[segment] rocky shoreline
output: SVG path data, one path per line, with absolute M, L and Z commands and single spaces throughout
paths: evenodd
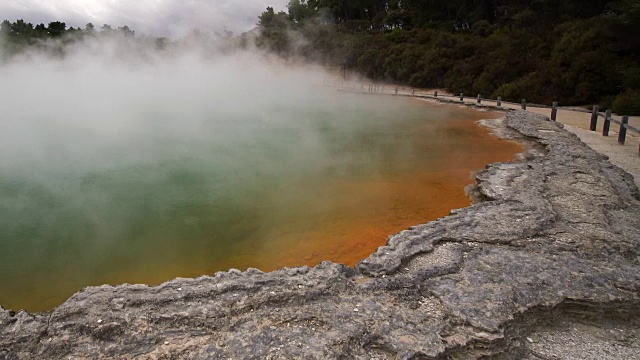
M 50 312 L 31 314 L 0 309 L 0 359 L 57 358 L 210 358 L 323 359 L 346 358 L 381 359 L 459 359 L 564 358 L 541 353 L 537 347 L 560 321 L 618 325 L 625 329 L 640 328 L 640 193 L 633 178 L 546 117 L 522 111 L 511 111 L 491 125 L 500 136 L 526 143 L 527 151 L 515 162 L 491 164 L 476 176 L 479 184 L 473 189 L 475 204 L 436 221 L 413 227 L 391 237 L 386 245 L 353 268 L 327 262 L 312 268 L 288 268 L 265 274 L 253 269 L 243 272 L 234 270 L 209 277 L 173 280 L 156 287 L 141 285 L 87 287 Z M 640 356 L 640 344 L 637 331 L 625 331 L 620 352 Z

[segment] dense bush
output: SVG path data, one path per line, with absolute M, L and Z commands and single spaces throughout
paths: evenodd
M 640 116 L 640 90 L 627 90 L 617 96 L 613 102 L 612 107 L 614 112 L 620 115 L 625 115 Z
M 576 0 L 543 0 L 532 2 L 509 0 L 499 2 L 484 0 L 454 0 L 445 2 L 362 0 L 353 3 L 330 0 L 290 1 L 291 31 L 302 33 L 308 39 L 302 57 L 330 66 L 343 65 L 374 80 L 423 87 L 445 87 L 452 92 L 503 98 L 515 101 L 525 98 L 531 102 L 550 103 L 555 100 L 564 105 L 607 104 L 627 89 L 640 88 L 640 20 L 637 1 L 627 0 L 585 2 Z M 279 36 L 269 30 L 270 24 L 260 23 L 262 37 Z M 281 53 L 281 47 L 266 48 Z

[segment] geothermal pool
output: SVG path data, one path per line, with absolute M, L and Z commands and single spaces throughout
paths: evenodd
M 41 311 L 53 308 L 75 292 L 88 285 L 131 283 L 157 284 L 176 277 L 194 277 L 226 269 L 255 267 L 267 271 L 285 266 L 314 265 L 325 260 L 353 265 L 380 247 L 391 234 L 448 214 L 449 210 L 470 204 L 463 187 L 472 183 L 471 173 L 491 162 L 510 160 L 521 147 L 493 137 L 473 121 L 498 115 L 400 98 L 348 94 L 320 88 L 317 93 L 307 93 L 304 101 L 254 103 L 251 98 L 233 106 L 207 101 L 205 96 L 181 99 L 175 106 L 152 99 L 130 107 L 122 99 L 112 117 L 100 117 L 94 121 L 89 112 L 75 117 L 77 109 L 60 107 L 58 113 L 23 111 L 10 121 L 4 120 L 0 181 L 0 304 L 6 308 Z

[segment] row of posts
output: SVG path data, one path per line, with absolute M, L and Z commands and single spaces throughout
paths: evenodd
M 618 144 L 624 145 L 625 143 L 627 130 L 626 126 L 628 122 L 629 117 L 625 115 L 622 118 L 618 135 Z M 612 112 L 609 108 L 605 115 L 605 119 L 603 127 L 603 136 L 609 136 Z M 593 108 L 590 126 L 590 131 L 596 131 L 597 125 L 597 121 L 599 114 L 599 106 L 595 105 Z M 550 119 L 553 121 L 557 121 L 558 102 L 553 102 L 551 110 L 551 115 Z M 521 100 L 521 109 L 526 110 L 527 106 L 526 98 Z M 476 103 L 480 105 L 483 99 L 479 93 L 477 96 Z M 499 108 L 502 104 L 502 97 L 497 97 L 497 105 Z M 464 102 L 464 93 L 460 93 L 460 102 Z M 438 92 L 434 91 L 434 97 L 438 98 Z
M 618 143 L 624 146 L 626 138 L 627 126 L 630 118 L 626 115 L 622 117 L 620 124 L 620 128 L 618 134 Z M 609 109 L 606 109 L 602 135 L 607 137 L 609 134 L 610 127 L 612 115 L 612 111 Z M 599 114 L 599 107 L 600 106 L 596 105 L 593 107 L 590 126 L 590 131 L 596 131 L 597 126 L 597 122 Z
M 379 85 L 375 84 L 369 84 L 368 88 L 368 92 L 373 93 L 384 93 L 384 86 Z M 396 95 L 397 93 L 397 88 L 396 90 Z
M 521 104 L 521 109 L 526 111 L 527 105 L 526 99 L 522 99 Z M 483 99 L 482 98 L 480 94 L 477 95 L 476 104 L 480 105 Z M 502 98 L 498 96 L 497 101 L 497 105 L 498 107 L 502 106 Z M 460 93 L 460 97 L 459 97 L 461 102 L 464 102 L 464 93 Z M 434 94 L 436 98 L 437 96 L 437 90 Z

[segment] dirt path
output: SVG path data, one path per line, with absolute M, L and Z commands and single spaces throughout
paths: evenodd
M 610 162 L 615 165 L 620 167 L 629 173 L 633 175 L 637 186 L 640 187 L 640 136 L 628 130 L 624 146 L 617 143 L 619 125 L 612 122 L 609 136 L 602 136 L 602 128 L 605 120 L 599 117 L 596 131 L 589 131 L 591 114 L 560 109 L 558 112 L 557 121 L 565 125 L 565 129 L 577 135 L 583 142 L 596 151 L 609 157 Z M 529 111 L 545 115 L 550 117 L 550 109 L 528 107 Z M 638 129 L 640 126 L 640 117 L 630 117 L 630 123 Z

